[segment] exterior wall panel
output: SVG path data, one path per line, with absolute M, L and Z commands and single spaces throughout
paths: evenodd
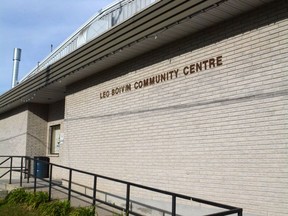
M 283 12 L 280 5 L 276 3 L 272 7 L 267 7 L 191 36 L 145 55 L 88 79 L 71 86 L 69 90 L 70 94 L 66 97 L 65 116 L 65 144 L 62 149 L 61 157 L 65 165 L 137 183 L 243 207 L 245 211 L 257 215 L 285 215 L 288 211 L 287 205 L 288 191 L 288 152 L 287 147 L 288 109 L 288 63 L 288 26 L 287 11 Z M 182 72 L 185 67 L 221 55 L 223 65 L 186 75 Z M 157 75 L 178 70 L 178 76 L 161 83 L 135 89 L 135 83 Z M 131 83 L 131 91 L 111 96 L 112 90 Z M 108 98 L 99 98 L 104 91 L 111 92 Z
M 4 156 L 19 155 L 26 155 L 27 128 L 28 114 L 28 110 L 27 106 L 22 106 L 4 114 L 0 114 L 0 155 Z M 14 159 L 13 166 L 20 166 L 20 159 Z M 9 169 L 0 169 L 0 176 L 2 176 Z M 19 174 L 14 172 L 12 177 L 19 180 Z M 1 165 L 3 166 L 10 167 L 10 160 Z M 3 179 L 9 179 L 9 173 L 2 178 Z M 0 158 L 0 163 L 1 163 L 7 158 Z
M 28 118 L 27 139 L 26 156 L 45 156 L 46 154 L 47 142 L 47 125 L 48 111 L 48 107 L 47 105 L 35 104 L 32 103 L 28 105 L 29 107 Z
M 0 115 L 0 129 L 1 127 L 0 134 L 0 147 L 1 151 L 0 155 L 25 155 L 26 151 L 27 127 L 27 121 L 28 115 L 27 108 L 26 106 L 22 106 L 7 113 Z

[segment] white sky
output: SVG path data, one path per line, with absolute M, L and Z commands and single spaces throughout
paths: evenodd
M 13 49 L 18 48 L 22 49 L 18 80 L 19 80 L 36 66 L 38 62 L 43 60 L 50 52 L 52 43 L 54 48 L 55 48 L 65 40 L 90 18 L 94 15 L 102 8 L 115 1 L 113 0 L 51 0 L 47 1 L 41 0 L 1 0 L 0 7 L 0 95 L 11 88 L 13 57 Z

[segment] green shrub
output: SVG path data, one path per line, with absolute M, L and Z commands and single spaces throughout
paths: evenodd
M 66 216 L 69 214 L 70 208 L 70 202 L 66 200 L 65 201 L 61 201 L 57 200 L 58 201 L 53 201 L 45 203 L 39 205 L 39 208 L 38 208 L 41 215 L 46 216 Z
M 26 198 L 26 202 L 25 202 L 29 208 L 34 209 L 38 208 L 41 203 L 47 203 L 49 201 L 49 197 L 48 193 L 40 191 L 39 192 L 33 193 L 28 193 L 27 197 Z
M 28 208 L 35 209 L 42 203 L 44 203 L 48 202 L 49 198 L 48 194 L 46 192 L 42 192 L 40 191 L 35 193 L 26 191 L 22 188 L 18 188 L 20 189 L 15 189 L 10 192 L 6 198 L 7 203 L 10 204 L 23 204 L 27 206 Z
M 6 204 L 6 200 L 5 199 L 1 199 L 0 197 L 0 206 Z
M 95 207 L 79 207 L 74 209 L 70 212 L 69 216 L 95 216 Z
M 14 206 L 19 205 L 28 210 L 37 209 L 38 215 L 47 216 L 69 216 L 67 215 L 74 216 L 95 216 L 95 207 L 88 207 L 70 208 L 70 202 L 66 200 L 62 201 L 56 200 L 49 202 L 49 197 L 47 193 L 39 191 L 35 193 L 26 191 L 22 188 L 18 188 L 20 189 L 15 189 L 11 191 L 5 199 L 6 200 L 0 200 L 0 205 L 8 204 L 12 204 Z
M 6 199 L 7 203 L 12 204 L 21 204 L 25 202 L 27 198 L 28 194 L 23 188 L 13 189 L 7 196 Z

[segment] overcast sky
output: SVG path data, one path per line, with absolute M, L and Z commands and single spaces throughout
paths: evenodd
M 47 1 L 41 0 L 1 0 L 0 7 L 0 88 L 0 95 L 2 94 L 11 88 L 13 57 L 13 48 L 21 48 L 22 50 L 19 73 L 18 79 L 19 80 L 36 66 L 38 61 L 42 61 L 50 52 L 52 43 L 54 48 L 55 48 L 59 45 L 102 8 L 114 2 L 116 0 L 51 0 Z

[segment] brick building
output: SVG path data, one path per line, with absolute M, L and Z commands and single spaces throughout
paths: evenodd
M 195 196 L 242 207 L 246 215 L 265 215 L 282 216 L 287 215 L 288 209 L 288 39 L 288 0 L 271 1 L 267 0 L 243 1 L 237 0 L 219 1 L 194 1 L 156 1 L 130 18 L 110 29 L 52 64 L 29 77 L 14 88 L 0 96 L 0 155 L 49 156 L 52 162 L 162 189 Z M 85 184 L 90 179 L 76 178 L 78 182 Z M 60 172 L 58 177 L 65 178 Z

